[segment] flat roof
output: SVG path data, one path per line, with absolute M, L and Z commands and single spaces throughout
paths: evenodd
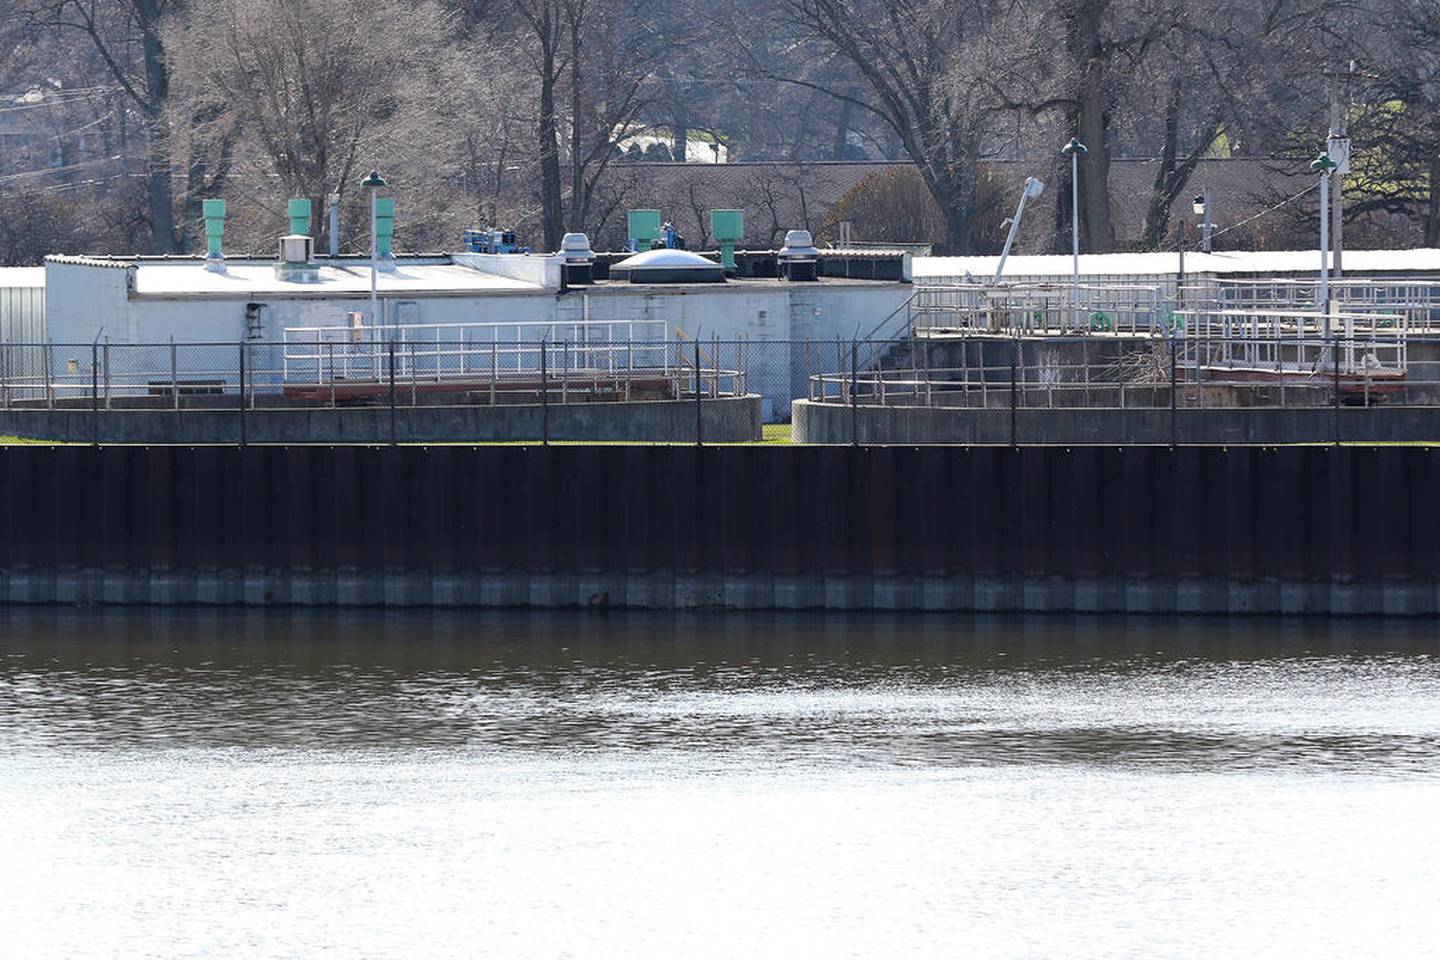
M 277 277 L 273 262 L 227 262 L 224 272 L 209 271 L 202 260 L 186 262 L 138 262 L 135 267 L 135 295 L 139 297 L 201 297 L 214 298 L 260 296 L 330 297 L 369 295 L 372 274 L 367 264 L 317 265 L 314 270 L 316 279 L 307 283 Z M 380 270 L 375 283 L 380 294 L 452 295 L 543 292 L 545 287 L 451 263 L 410 263 L 400 260 L 392 271 Z
M 1318 249 L 1295 251 L 1233 251 L 1208 254 L 1186 250 L 1185 274 L 1248 274 L 1271 275 L 1318 273 L 1321 256 Z M 1177 251 L 1080 255 L 1081 276 L 1174 277 L 1180 267 Z M 1440 249 L 1427 248 L 1406 250 L 1345 250 L 1342 264 L 1347 273 L 1431 273 L 1440 276 Z M 912 265 L 914 279 L 971 277 L 979 283 L 993 279 L 999 256 L 971 256 L 967 257 L 914 257 Z M 1072 257 L 1068 255 L 1012 255 L 1006 263 L 1004 278 L 1064 277 L 1072 277 Z
M 0 288 L 45 288 L 45 268 L 41 267 L 0 267 Z

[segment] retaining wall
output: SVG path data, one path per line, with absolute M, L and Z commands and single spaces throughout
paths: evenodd
M 117 409 L 92 413 L 89 409 L 15 410 L 0 413 L 0 434 L 63 442 L 186 444 L 232 443 L 244 436 L 249 443 L 385 443 L 392 439 L 392 414 L 388 406 L 292 409 L 256 409 L 245 412 L 242 426 L 240 410 L 169 410 Z M 550 439 L 560 441 L 694 442 L 697 429 L 694 400 L 550 405 L 548 414 Z M 493 442 L 541 440 L 545 414 L 539 405 L 395 407 L 393 437 L 398 442 Z M 759 396 L 703 400 L 701 432 L 705 442 L 747 442 L 762 438 L 761 400 Z
M 859 406 L 854 412 L 848 406 L 797 400 L 792 405 L 792 439 L 799 444 L 849 444 L 856 435 L 861 444 L 1028 444 L 1273 444 L 1349 442 L 1440 442 L 1440 407 L 1361 407 L 1177 409 L 1173 422 L 1169 409 L 1019 409 L 1013 419 L 1009 409 L 992 409 Z
M 1146 611 L 1435 614 L 1440 608 L 1440 450 L 1417 447 L 1154 448 L 752 447 L 7 447 L 0 454 L 0 602 L 703 607 L 801 609 Z

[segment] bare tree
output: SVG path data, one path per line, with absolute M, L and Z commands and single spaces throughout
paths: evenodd
M 145 208 L 151 233 L 151 249 L 158 253 L 171 253 L 180 248 L 175 226 L 172 178 L 170 117 L 167 111 L 171 76 L 162 35 L 165 21 L 175 11 L 179 0 L 17 0 L 31 24 L 72 32 L 85 38 L 127 98 L 134 104 L 143 119 L 148 149 Z
M 565 230 L 583 230 L 593 223 L 602 175 L 618 154 L 615 143 L 619 135 L 636 133 L 638 116 L 647 103 L 652 63 L 665 52 L 664 37 L 643 28 L 643 5 L 636 0 L 511 0 L 511 10 L 532 60 L 536 94 L 535 128 L 544 242 L 549 249 L 557 249 Z
M 790 25 L 819 48 L 820 56 L 838 56 L 851 65 L 864 86 L 845 88 L 807 78 L 797 70 L 781 71 L 774 65 L 760 65 L 775 79 L 818 89 L 880 119 L 894 133 L 946 217 L 946 249 L 960 254 L 972 250 L 976 176 L 984 124 L 993 104 L 973 81 L 995 51 L 988 30 L 999 32 L 1003 5 L 985 0 L 784 0 L 778 5 Z
M 363 166 L 398 162 L 397 144 L 424 138 L 431 132 L 423 123 L 429 116 L 427 68 L 443 60 L 446 32 L 440 9 L 423 1 L 379 0 L 361 7 L 343 0 L 196 0 L 183 33 L 183 76 L 187 87 L 196 92 L 210 91 L 221 100 L 208 104 L 209 112 L 229 112 L 262 161 L 260 173 L 272 175 L 282 195 L 310 198 L 316 217 L 316 234 L 323 242 L 329 238 L 326 218 L 322 216 L 328 194 L 348 195 Z

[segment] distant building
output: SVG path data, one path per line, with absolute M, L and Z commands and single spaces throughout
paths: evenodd
M 632 163 L 613 166 L 607 173 L 606 187 L 628 206 L 659 209 L 695 247 L 705 244 L 705 210 L 735 206 L 746 213 L 747 244 L 757 247 L 776 246 L 786 230 L 801 227 L 818 234 L 825 232 L 836 204 L 847 192 L 874 175 L 914 168 L 908 163 L 859 161 L 777 162 L 712 164 Z M 1314 182 L 1311 175 L 1287 172 L 1268 159 L 1202 159 L 1170 211 L 1172 225 L 1187 217 L 1193 223 L 1192 197 L 1209 189 L 1217 227 L 1232 225 L 1269 209 L 1280 198 L 1290 196 Z M 1159 161 L 1118 158 L 1111 165 L 1112 218 L 1119 246 L 1134 247 L 1141 239 Z M 998 177 L 996 222 L 1011 213 L 1026 175 L 1054 180 L 1044 163 L 1027 160 L 999 160 L 982 163 L 980 172 Z M 1055 193 L 1049 193 L 1027 212 L 1017 252 L 1046 253 L 1052 250 L 1057 229 L 1054 213 Z M 857 233 L 854 240 L 935 243 L 945 238 L 934 236 L 867 237 Z M 1053 190 L 1061 186 L 1056 180 L 1047 185 Z

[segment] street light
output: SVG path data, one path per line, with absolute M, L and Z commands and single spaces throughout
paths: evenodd
M 1070 155 L 1072 170 L 1072 246 L 1073 268 L 1073 291 L 1072 326 L 1078 331 L 1080 324 L 1080 283 L 1079 260 L 1078 199 L 1078 157 L 1088 152 L 1087 147 L 1076 138 L 1072 137 L 1071 141 L 1062 149 L 1062 153 Z
M 371 228 L 370 287 L 370 320 L 372 328 L 378 328 L 379 324 L 377 286 L 378 254 L 377 208 L 379 190 L 387 186 L 387 181 L 373 168 L 360 185 L 368 190 L 370 195 Z
M 1018 233 L 1025 208 L 1028 201 L 1039 197 L 1044 192 L 1044 182 L 1034 177 L 1027 177 L 1023 185 L 1022 194 L 1014 216 L 1010 221 L 1010 228 L 994 278 L 994 283 L 999 283 L 1014 242 Z
M 1332 171 L 1339 165 L 1327 153 L 1323 152 L 1310 165 L 1311 170 L 1320 174 L 1320 256 L 1321 260 L 1319 304 L 1323 314 L 1323 331 L 1326 336 L 1330 334 L 1329 271 L 1329 234 L 1330 218 L 1329 185 Z
M 1196 216 L 1203 217 L 1203 249 L 1206 254 L 1212 253 L 1211 240 L 1213 225 L 1211 213 L 1210 197 L 1208 187 L 1204 193 L 1195 196 L 1192 208 Z

